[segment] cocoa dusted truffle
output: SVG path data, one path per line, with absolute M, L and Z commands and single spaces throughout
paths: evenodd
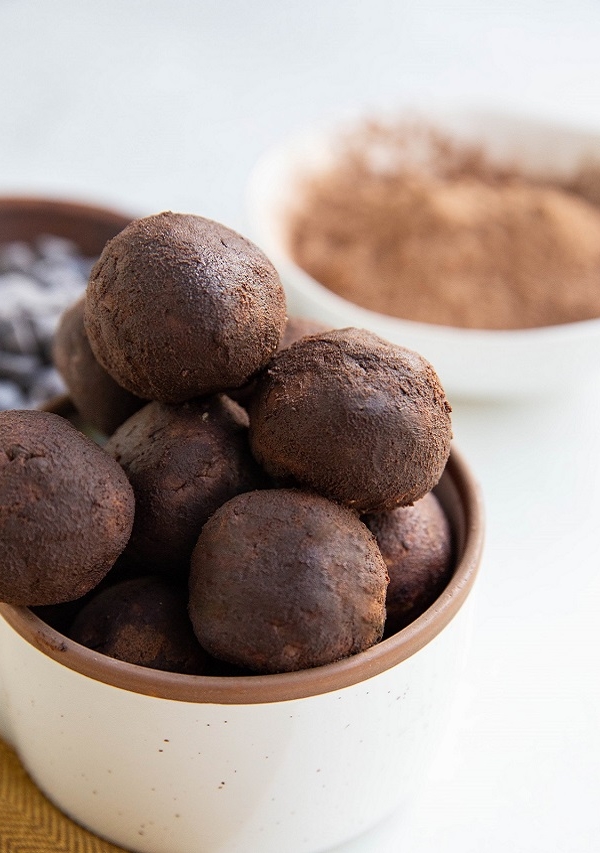
M 372 534 L 353 512 L 317 494 L 288 489 L 271 489 L 238 495 L 217 510 L 204 527 L 193 552 L 190 579 L 190 617 L 200 644 L 212 655 L 233 664 L 264 673 L 299 670 L 332 662 L 369 648 L 381 638 L 384 624 L 387 577 L 385 564 Z
M 438 483 L 450 452 L 451 430 L 450 407 L 433 367 L 417 353 L 390 343 L 368 331 L 343 328 L 304 338 L 278 353 L 258 380 L 255 392 L 249 404 L 251 449 L 259 462 L 269 474 L 282 482 L 312 488 L 361 512 L 374 512 L 414 503 Z
M 91 273 L 86 296 L 85 324 L 91 346 L 98 361 L 121 385 L 140 397 L 174 403 L 240 386 L 267 363 L 279 344 L 286 318 L 285 295 L 275 267 L 253 243 L 223 225 L 198 216 L 166 212 L 132 222 L 107 244 Z
M 438 597 L 450 579 L 453 569 L 451 528 L 439 502 L 433 493 L 429 493 L 412 506 L 399 508 L 376 515 L 365 516 L 363 520 L 374 534 L 386 564 L 390 580 L 387 592 L 386 605 L 387 614 L 385 632 L 388 636 L 409 624 L 430 606 Z
M 74 621 L 69 636 L 77 642 L 103 654 L 131 663 L 160 670 L 191 674 L 202 674 L 208 657 L 197 641 L 187 614 L 187 597 L 183 591 L 159 578 L 147 576 L 122 582 L 101 591 L 84 606 Z
M 192 551 L 204 523 L 217 507 L 236 494 L 263 486 L 264 475 L 253 458 L 248 443 L 248 417 L 243 409 L 223 394 L 177 405 L 152 402 L 136 413 L 117 430 L 105 445 L 105 450 L 119 462 L 133 487 L 136 499 L 136 510 L 132 534 L 126 553 L 149 570 L 172 574 L 186 573 Z
M 125 547 L 132 527 L 134 512 L 133 491 L 122 469 L 105 451 L 79 432 L 66 420 L 52 413 L 37 411 L 7 411 L 0 414 L 0 600 L 19 605 L 49 605 L 77 599 L 96 586 L 107 573 Z
M 84 325 L 84 313 L 85 297 L 82 297 L 62 315 L 54 337 L 52 354 L 54 363 L 64 380 L 73 403 L 86 422 L 108 436 L 131 415 L 147 402 L 118 385 L 97 361 L 91 349 Z

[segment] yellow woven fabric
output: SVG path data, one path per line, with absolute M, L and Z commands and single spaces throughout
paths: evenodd
M 100 839 L 77 825 L 59 811 L 38 789 L 27 774 L 13 750 L 0 740 L 0 853 L 123 853 L 122 849 Z

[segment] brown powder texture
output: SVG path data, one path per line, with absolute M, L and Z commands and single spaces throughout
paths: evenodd
M 290 250 L 297 263 L 330 290 L 368 309 L 398 317 L 435 324 L 486 329 L 512 329 L 552 325 L 600 316 L 600 169 L 592 165 L 584 167 L 569 183 L 528 178 L 517 166 L 494 166 L 481 146 L 463 144 L 423 125 L 402 123 L 393 126 L 367 122 L 345 138 L 335 163 L 329 169 L 305 179 L 299 202 L 290 217 Z

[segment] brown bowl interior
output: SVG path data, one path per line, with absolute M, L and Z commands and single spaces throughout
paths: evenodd
M 9 197 L 0 199 L 0 244 L 17 240 L 32 241 L 40 235 L 51 235 L 71 239 L 83 254 L 89 257 L 94 257 L 100 254 L 106 242 L 124 228 L 133 217 L 117 211 L 74 202 L 30 197 Z
M 453 448 L 445 471 L 435 491 L 451 523 L 456 543 L 456 565 L 453 577 L 442 594 L 430 608 L 406 628 L 366 651 L 332 664 L 302 671 L 272 675 L 240 676 L 192 676 L 154 670 L 130 664 L 99 654 L 68 639 L 49 626 L 27 608 L 0 604 L 0 615 L 29 643 L 59 663 L 96 680 L 127 690 L 168 699 L 191 702 L 225 704 L 253 704 L 291 700 L 338 690 L 376 675 L 397 665 L 417 652 L 437 636 L 459 611 L 472 588 L 481 559 L 484 535 L 483 505 L 479 488 L 462 456 Z M 74 411 L 68 398 L 62 398 L 49 407 L 57 414 L 72 419 Z

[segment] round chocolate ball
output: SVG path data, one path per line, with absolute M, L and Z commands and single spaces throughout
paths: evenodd
M 79 432 L 66 420 L 52 413 L 37 411 L 7 411 L 0 414 L 0 600 L 19 605 L 51 605 L 80 598 L 97 584 L 108 572 L 127 543 L 133 523 L 134 509 L 133 491 L 122 469 L 105 451 Z
M 77 642 L 103 654 L 131 663 L 160 670 L 190 674 L 201 674 L 205 669 L 207 656 L 195 637 L 187 612 L 187 597 L 184 591 L 156 577 L 146 576 L 122 582 L 101 591 L 83 607 L 75 619 L 70 631 L 70 637 Z
M 215 657 L 256 672 L 269 673 L 298 670 L 330 663 L 368 648 L 381 639 L 385 617 L 386 567 L 374 538 L 355 513 L 319 495 L 298 490 L 272 489 L 238 495 L 216 511 L 205 525 L 192 555 L 189 611 L 196 635 L 204 648 Z
M 271 476 L 286 484 L 300 484 L 363 512 L 373 512 L 413 503 L 433 488 L 440 479 L 450 452 L 451 430 L 450 407 L 433 367 L 417 353 L 388 342 L 368 331 L 343 328 L 304 338 L 278 353 L 259 377 L 249 405 L 251 449 L 259 462 Z
M 389 635 L 405 627 L 427 609 L 438 598 L 450 579 L 453 569 L 452 535 L 449 522 L 439 502 L 433 493 L 429 493 L 412 506 L 396 508 L 388 512 L 362 517 L 374 535 L 386 564 L 390 580 L 386 598 L 386 619 L 385 634 Z
M 219 506 L 238 493 L 258 488 L 264 484 L 264 476 L 249 450 L 247 414 L 241 407 L 224 395 L 213 396 L 176 405 L 151 402 L 141 409 L 116 430 L 104 448 L 122 466 L 133 488 L 136 500 L 135 520 L 126 554 L 152 571 L 175 575 L 187 572 L 192 551 L 204 523 Z
M 85 297 L 82 297 L 62 315 L 54 337 L 52 354 L 54 363 L 64 380 L 73 403 L 86 422 L 106 435 L 111 435 L 117 427 L 147 402 L 118 385 L 97 361 L 90 346 L 84 324 L 84 313 Z
M 285 294 L 274 266 L 254 244 L 225 226 L 198 216 L 166 212 L 132 222 L 107 244 L 91 273 L 86 296 L 85 323 L 90 344 L 97 359 L 119 384 L 140 397 L 173 403 L 240 386 L 267 363 L 278 345 L 286 320 Z

